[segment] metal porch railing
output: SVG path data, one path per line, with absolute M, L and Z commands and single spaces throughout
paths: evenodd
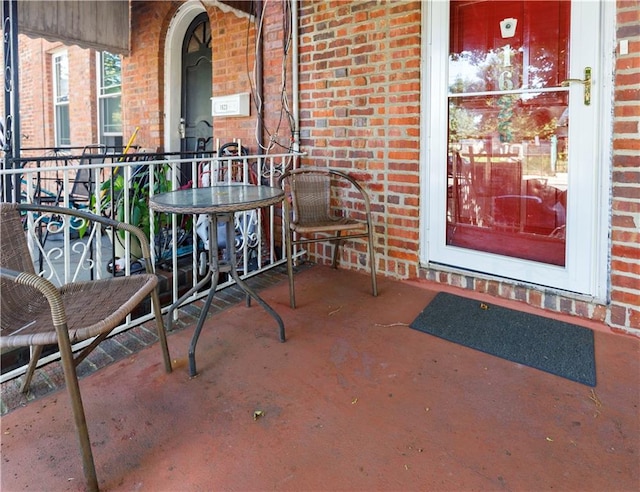
M 149 235 L 157 273 L 161 278 L 161 291 L 165 312 L 181 295 L 197 283 L 206 267 L 201 226 L 197 218 L 155 213 L 148 208 L 147 199 L 154 194 L 186 187 L 200 187 L 222 182 L 236 182 L 277 186 L 277 180 L 284 170 L 298 166 L 299 153 L 216 157 L 215 153 L 170 154 L 162 153 L 104 154 L 85 150 L 81 155 L 55 155 L 20 158 L 12 162 L 14 169 L 3 168 L 0 172 L 2 201 L 54 204 L 61 207 L 81 208 L 141 226 Z M 57 227 L 55 219 L 30 215 L 25 218 L 25 228 L 37 272 L 58 284 L 137 270 L 136 245 L 127 237 L 110 236 L 104 233 L 85 235 L 78 227 Z M 236 237 L 226 243 L 233 243 L 241 277 L 246 278 L 284 263 L 280 206 L 273 206 L 266 209 L 236 214 Z M 1 382 L 23 374 L 28 358 L 23 355 L 24 362 L 8 363 L 3 359 Z M 119 333 L 152 318 L 149 310 L 127 320 L 114 334 Z M 185 300 L 184 305 L 207 296 L 209 290 L 205 288 Z M 229 286 L 233 280 L 221 278 L 218 290 Z M 58 357 L 56 352 L 42 358 L 41 365 Z M 80 258 L 92 258 L 81 262 L 81 268 L 73 268 Z

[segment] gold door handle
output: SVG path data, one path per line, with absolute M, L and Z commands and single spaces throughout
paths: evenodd
M 592 86 L 591 77 L 591 67 L 586 67 L 584 71 L 584 80 L 571 78 L 564 80 L 561 84 L 564 88 L 573 82 L 582 83 L 584 86 L 584 104 L 588 106 L 591 102 L 591 84 Z

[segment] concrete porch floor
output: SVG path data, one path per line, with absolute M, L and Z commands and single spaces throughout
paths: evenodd
M 441 287 L 432 284 L 379 279 L 379 297 L 371 297 L 369 276 L 315 265 L 297 274 L 298 309 L 289 309 L 286 277 L 261 291 L 261 296 L 284 318 L 288 342 L 278 343 L 275 321 L 254 302 L 249 309 L 241 302 L 211 316 L 204 327 L 196 352 L 199 375 L 189 379 L 186 358 L 193 325 L 168 335 L 175 372 L 164 373 L 159 346 L 155 343 L 82 378 L 81 387 L 101 490 L 190 491 L 258 491 L 265 490 L 468 491 L 493 490 L 640 491 L 640 339 L 610 333 L 603 325 L 567 320 L 594 329 L 598 386 L 590 387 L 488 355 L 410 329 L 408 325 Z M 80 456 L 65 389 L 35 399 L 2 416 L 1 491 L 82 490 L 84 485 Z M 475 296 L 480 300 L 522 309 L 522 305 Z

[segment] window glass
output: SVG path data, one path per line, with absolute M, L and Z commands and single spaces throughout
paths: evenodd
M 101 101 L 102 127 L 103 134 L 118 133 L 122 133 L 121 106 L 120 97 L 112 97 L 110 98 L 102 98 Z
M 121 71 L 121 58 L 117 55 L 106 52 L 102 52 L 98 54 L 99 66 L 99 79 L 98 83 L 99 87 L 98 93 L 99 103 L 99 121 L 100 143 L 111 146 L 116 142 L 122 142 L 122 118 L 121 95 L 122 86 Z
M 101 95 L 108 94 L 120 94 L 121 90 L 121 61 L 119 56 L 106 52 L 102 52 L 101 57 Z
M 53 54 L 53 78 L 55 129 L 55 142 L 56 146 L 67 146 L 71 144 L 70 133 L 69 108 L 69 72 L 67 51 Z

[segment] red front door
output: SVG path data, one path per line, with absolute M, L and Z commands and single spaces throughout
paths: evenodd
M 568 78 L 569 37 L 571 1 L 471 1 L 455 0 L 450 3 L 450 33 L 448 71 L 448 187 L 446 241 L 448 245 L 563 266 L 566 260 L 567 173 L 568 90 L 561 83 Z

